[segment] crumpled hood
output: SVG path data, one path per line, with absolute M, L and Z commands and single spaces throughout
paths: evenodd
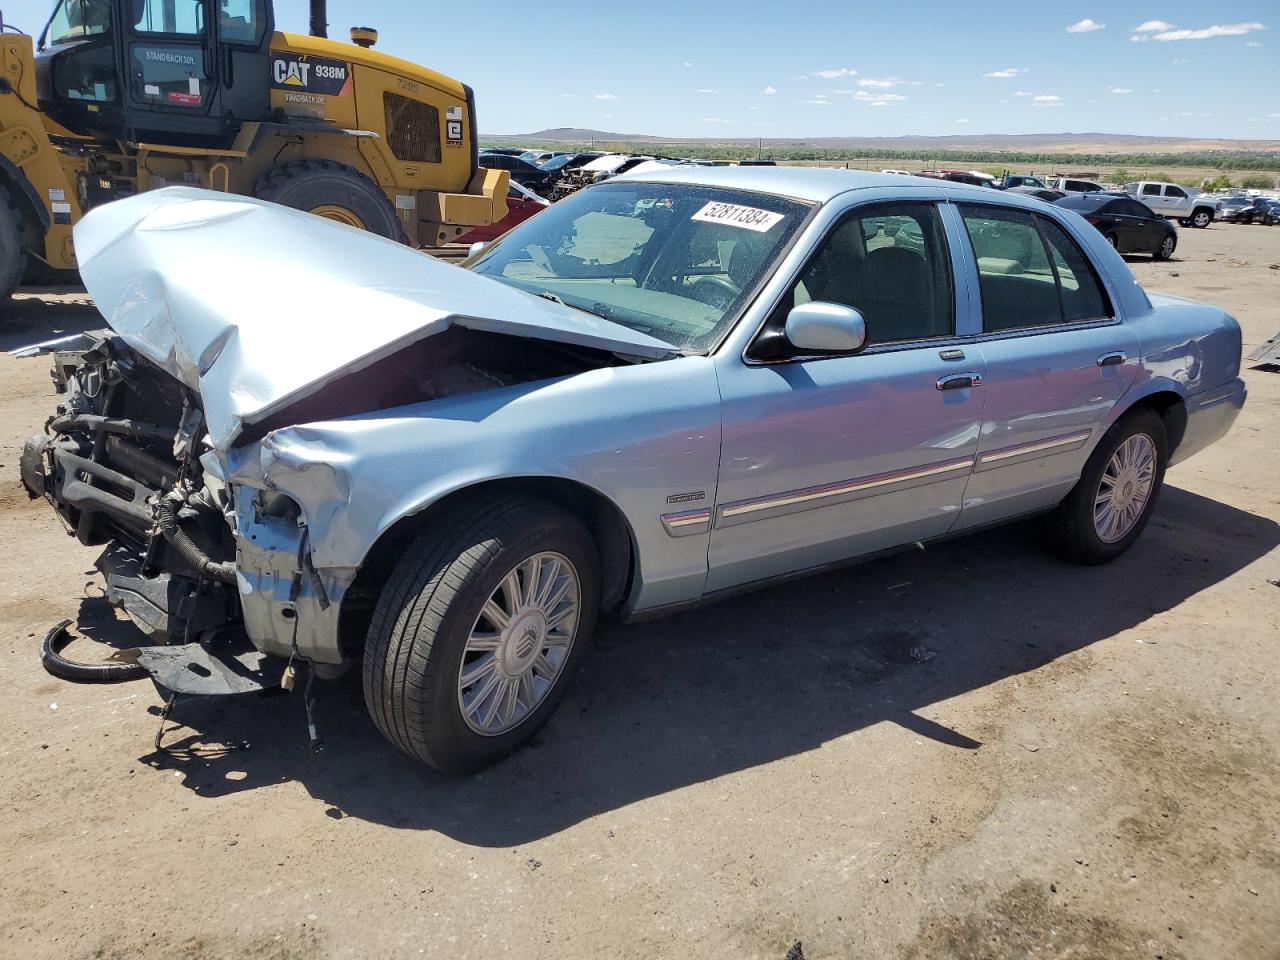
M 270 203 L 194 188 L 172 187 L 113 202 L 91 211 L 74 229 L 81 276 L 107 322 L 131 347 L 201 394 L 211 442 L 224 452 L 242 430 L 318 390 L 327 382 L 376 361 L 417 340 L 440 333 L 455 324 L 472 329 L 597 348 L 652 359 L 672 355 L 673 346 L 623 326 L 523 292 L 371 234 Z

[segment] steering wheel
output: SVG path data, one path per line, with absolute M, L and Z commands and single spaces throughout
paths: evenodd
M 695 280 L 690 291 L 692 298 L 704 304 L 719 310 L 726 310 L 739 295 L 740 291 L 734 284 L 724 278 L 711 276 L 704 276 Z

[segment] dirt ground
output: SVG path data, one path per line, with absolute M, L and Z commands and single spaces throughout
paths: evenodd
M 357 677 L 325 689 L 318 716 L 327 751 L 310 756 L 299 697 L 180 702 L 163 751 L 153 749 L 160 699 L 149 683 L 75 687 L 42 672 L 37 644 L 54 621 L 79 615 L 87 633 L 122 647 L 136 643 L 134 628 L 104 612 L 91 564 L 96 553 L 67 537 L 44 502 L 29 503 L 17 480 L 19 447 L 53 408 L 47 360 L 0 359 L 0 717 L 0 958 L 47 958 L 758 957 L 855 958 L 1199 958 L 1280 958 L 1280 588 L 1280 446 L 1280 373 L 1246 369 L 1251 398 L 1228 439 L 1172 471 L 1156 516 L 1136 548 L 1110 567 L 1079 569 L 1046 557 L 1028 526 L 1015 526 L 728 601 L 661 622 L 604 628 L 565 702 L 533 746 L 480 776 L 449 781 L 414 765 L 383 742 L 363 713 Z M 1146 286 L 1224 305 L 1242 321 L 1247 351 L 1280 329 L 1280 228 L 1218 225 L 1181 232 L 1178 259 L 1165 265 L 1134 257 L 1133 270 Z M 0 328 L 5 349 L 94 323 L 84 294 L 22 295 Z M 922 664 L 908 653 L 918 645 L 937 652 Z

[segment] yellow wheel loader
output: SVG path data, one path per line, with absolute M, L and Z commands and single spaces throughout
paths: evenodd
M 35 273 L 75 268 L 72 227 L 87 210 L 116 198 L 171 184 L 193 185 L 270 200 L 420 247 L 440 247 L 469 230 L 505 217 L 508 174 L 480 167 L 473 92 L 466 85 L 420 66 L 375 51 L 376 30 L 353 27 L 350 44 L 327 39 L 325 0 L 311 0 L 311 35 L 276 33 L 272 0 L 58 0 L 38 41 L 5 25 L 0 38 L 0 303 L 20 284 L 27 269 Z

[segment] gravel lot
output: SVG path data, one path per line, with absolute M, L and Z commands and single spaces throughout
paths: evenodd
M 164 751 L 153 750 L 160 699 L 149 683 L 75 687 L 43 673 L 36 648 L 52 622 L 79 615 L 84 633 L 127 648 L 138 634 L 103 608 L 89 550 L 67 537 L 44 502 L 29 503 L 17 480 L 19 444 L 53 409 L 47 360 L 0 361 L 0 664 L 10 692 L 0 699 L 0 848 L 0 957 L 25 958 L 759 957 L 780 960 L 800 941 L 806 958 L 1280 958 L 1280 590 L 1267 579 L 1280 579 L 1280 373 L 1246 369 L 1251 399 L 1230 437 L 1171 472 L 1156 517 L 1137 547 L 1109 568 L 1071 568 L 1039 552 L 1032 529 L 1019 525 L 739 598 L 661 622 L 604 628 L 564 704 L 534 745 L 480 776 L 450 781 L 414 765 L 383 742 L 363 713 L 358 674 L 325 690 L 318 717 L 329 749 L 311 757 L 299 697 L 179 703 Z M 1178 259 L 1165 265 L 1134 257 L 1133 269 L 1147 287 L 1222 304 L 1242 321 L 1247 351 L 1280 329 L 1280 228 L 1218 225 L 1180 232 Z M 21 295 L 0 327 L 3 348 L 95 324 L 83 293 Z M 921 664 L 908 653 L 919 645 L 937 653 Z

